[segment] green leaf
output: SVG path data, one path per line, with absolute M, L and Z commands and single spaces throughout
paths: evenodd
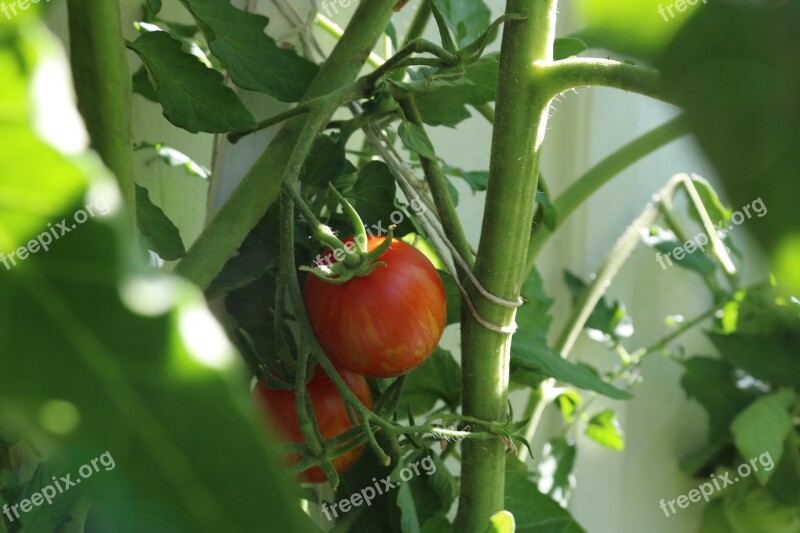
M 800 356 L 797 350 L 798 342 L 798 336 L 786 331 L 780 331 L 768 336 L 747 336 L 738 334 L 722 335 L 711 333 L 709 337 L 724 359 L 739 367 L 754 377 L 779 386 L 800 387 L 800 374 L 796 371 Z
M 398 132 L 399 136 L 406 148 L 416 153 L 425 158 L 437 161 L 435 150 L 424 130 L 415 124 L 404 121 L 400 126 Z
M 557 38 L 554 43 L 554 52 L 553 50 L 554 60 L 561 60 L 573 56 L 575 56 L 588 49 L 587 45 L 581 39 L 574 37 Z
M 326 189 L 329 183 L 333 183 L 341 175 L 354 173 L 358 170 L 347 160 L 344 141 L 338 134 L 326 135 L 318 135 L 312 149 L 303 166 L 300 179 L 303 185 L 322 189 Z
M 555 231 L 557 222 L 557 211 L 547 194 L 540 190 L 536 194 L 537 210 L 536 219 L 541 219 L 546 227 L 551 231 Z
M 371 161 L 360 170 L 358 179 L 352 189 L 344 194 L 346 198 L 354 200 L 356 209 L 368 229 L 371 224 L 380 223 L 385 231 L 391 223 L 390 218 L 391 213 L 396 210 L 394 202 L 396 194 L 396 184 L 389 168 L 385 163 L 378 161 Z
M 447 23 L 454 33 L 459 47 L 463 47 L 469 44 L 481 35 L 489 26 L 491 22 L 491 12 L 482 0 L 439 0 L 438 4 Z
M 251 129 L 256 126 L 256 121 L 235 93 L 225 85 L 223 76 L 218 72 L 205 66 L 193 56 L 182 51 L 180 42 L 174 39 L 164 32 L 157 31 L 143 34 L 135 42 L 127 44 L 142 60 L 155 83 L 156 94 L 164 109 L 164 116 L 175 125 L 192 133 L 200 132 L 221 133 Z
M 514 515 L 517 533 L 540 533 L 544 532 L 573 533 L 584 533 L 585 531 L 566 510 L 550 498 L 539 491 L 535 483 L 530 480 L 526 465 L 509 454 L 506 460 L 505 495 L 504 508 Z
M 466 171 L 462 169 L 445 164 L 444 164 L 442 168 L 447 175 L 458 177 L 464 179 L 471 188 L 473 192 L 485 191 L 488 187 L 489 174 L 488 171 Z
M 444 286 L 447 299 L 447 318 L 446 323 L 447 325 L 460 323 L 461 313 L 461 293 L 453 278 L 449 273 L 440 271 L 439 273 Z
M 147 4 L 149 8 L 153 13 L 153 14 L 157 14 L 161 11 L 162 7 L 162 0 L 147 0 Z
M 704 207 L 712 222 L 720 227 L 726 227 L 732 214 L 732 210 L 723 206 L 716 192 L 706 179 L 693 175 L 692 180 Z M 703 221 L 693 202 L 689 201 L 689 212 L 692 219 L 702 226 Z
M 707 257 L 703 250 L 696 247 L 697 241 L 693 240 L 695 247 L 694 251 L 690 253 L 684 243 L 677 242 L 675 234 L 655 225 L 650 228 L 648 233 L 642 236 L 643 242 L 659 252 L 656 256 L 656 260 L 664 271 L 674 264 L 678 266 L 695 272 L 705 277 L 713 275 L 717 267 L 716 263 Z M 683 253 L 680 260 L 677 256 Z
M 155 89 L 149 77 L 147 70 L 144 66 L 141 66 L 133 76 L 132 79 L 132 86 L 133 92 L 142 96 L 148 100 L 155 103 L 159 103 L 158 97 Z
M 398 485 L 397 494 L 397 504 L 401 513 L 401 532 L 420 532 L 420 525 L 439 516 L 446 515 L 458 493 L 458 487 L 455 480 L 439 457 L 430 450 L 422 450 L 409 456 L 402 461 L 398 463 L 391 476 L 393 482 Z M 411 474 L 410 479 L 406 480 L 401 479 L 401 470 Z
M 569 439 L 562 437 L 548 441 L 543 448 L 542 455 L 539 462 L 538 468 L 540 476 L 538 486 L 541 491 L 551 497 L 562 506 L 566 508 L 572 491 L 575 487 L 575 477 L 573 473 L 577 450 L 575 442 Z
M 514 517 L 510 512 L 504 510 L 497 513 L 491 517 L 489 529 L 488 527 L 485 533 L 514 533 L 516 528 Z
M 318 71 L 318 66 L 299 56 L 293 51 L 281 47 L 263 31 L 270 20 L 263 16 L 242 11 L 234 7 L 229 0 L 181 0 L 200 26 L 207 39 L 211 53 L 222 62 L 235 84 L 244 89 L 263 92 L 285 102 L 296 102 L 302 98 Z
M 257 531 L 267 521 L 279 531 L 310 531 L 309 522 L 289 496 L 288 487 L 262 425 L 252 407 L 248 382 L 233 350 L 198 290 L 180 279 L 147 272 L 138 259 L 142 252 L 124 226 L 123 213 L 109 211 L 108 218 L 92 217 L 46 254 L 0 276 L 0 407 L 0 425 L 4 432 L 15 433 L 56 460 L 53 475 L 76 474 L 87 461 L 108 451 L 116 464 L 112 471 L 101 470 L 59 498 L 86 498 L 92 502 L 93 529 L 100 531 L 156 531 Z M 44 92 L 35 89 L 27 78 L 47 64 L 67 73 L 59 45 L 36 24 L 0 39 L 0 98 L 4 111 L 0 127 L 0 140 L 16 149 L 0 151 L 0 190 L 13 192 L 17 199 L 12 225 L 0 218 L 0 232 L 8 242 L 21 237 L 26 223 L 46 225 L 52 215 L 58 220 L 80 208 L 85 196 L 108 194 L 116 186 L 93 153 L 70 150 L 67 155 L 43 144 L 35 144 L 33 125 L 28 123 L 29 98 L 43 97 L 69 103 L 68 80 L 54 80 Z M 58 116 L 44 115 L 36 130 L 81 134 Z M 21 490 L 39 490 L 50 475 L 42 471 Z M 19 157 L 27 158 L 23 174 L 31 179 L 23 186 L 15 174 Z M 49 521 L 30 531 L 56 531 Z
M 412 415 L 422 415 L 431 411 L 438 401 L 443 401 L 448 410 L 455 412 L 461 403 L 461 368 L 449 351 L 437 348 L 431 356 L 419 367 L 407 375 L 403 388 L 403 394 L 398 409 L 398 413 L 405 413 L 410 408 Z
M 163 212 L 161 208 L 155 205 L 150 199 L 148 191 L 143 187 L 136 185 L 137 224 L 140 231 L 145 238 L 145 243 L 147 247 L 155 252 L 163 259 L 169 261 L 177 260 L 184 256 L 186 251 L 178 229 Z
M 770 492 L 759 486 L 755 479 L 751 476 L 735 483 L 726 489 L 723 505 L 725 516 L 728 523 L 735 526 L 734 531 L 750 533 L 797 533 L 800 529 L 800 505 L 783 503 L 772 496 Z
M 609 409 L 593 415 L 590 419 L 586 431 L 586 435 L 593 440 L 605 447 L 618 451 L 624 450 L 624 442 L 622 430 L 613 410 Z
M 465 105 L 481 105 L 495 100 L 499 55 L 489 54 L 466 68 L 465 77 L 452 81 L 431 83 L 429 78 L 434 77 L 438 72 L 433 69 L 410 70 L 409 73 L 415 81 L 408 83 L 391 82 L 406 90 L 413 96 L 424 122 L 432 126 L 446 125 L 452 128 L 471 116 Z
M 634 330 L 630 318 L 627 314 L 624 305 L 616 301 L 613 306 L 609 305 L 604 296 L 596 305 L 585 325 L 589 337 L 598 342 L 618 341 L 622 338 L 630 337 Z M 587 289 L 587 285 L 576 275 L 565 270 L 564 275 L 565 281 L 573 296 L 573 303 L 577 302 Z
M 792 252 L 800 241 L 800 214 L 796 208 L 795 198 L 800 197 L 800 185 L 795 170 L 800 167 L 800 152 L 794 149 L 800 142 L 800 77 L 797 72 L 796 50 L 800 47 L 800 34 L 795 30 L 800 12 L 800 2 L 708 2 L 690 18 L 655 63 L 671 87 L 676 103 L 685 110 L 702 149 L 709 157 L 722 181 L 730 201 L 758 242 L 771 256 L 773 271 L 779 281 L 789 283 L 793 294 L 800 294 L 800 262 Z M 715 37 L 724 33 L 725 39 Z
M 734 368 L 725 361 L 703 357 L 693 357 L 683 363 L 686 369 L 681 381 L 681 385 L 689 398 L 697 400 L 707 411 L 710 421 L 710 442 L 731 442 L 730 424 L 740 411 L 749 405 L 760 393 L 756 390 L 742 388 L 737 382 Z
M 731 428 L 737 448 L 746 460 L 761 457 L 767 454 L 775 464 L 780 462 L 784 449 L 784 442 L 793 428 L 792 416 L 789 412 L 789 407 L 793 406 L 798 400 L 797 396 L 790 390 L 784 389 L 776 393 L 758 399 L 738 415 L 731 424 Z M 762 485 L 766 484 L 772 475 L 773 471 L 760 468 L 754 473 Z
M 512 364 L 571 384 L 583 389 L 594 391 L 616 399 L 630 399 L 631 395 L 606 382 L 594 371 L 587 366 L 574 363 L 563 358 L 548 345 L 546 339 L 551 320 L 548 311 L 553 301 L 545 295 L 541 278 L 535 268 L 523 285 L 521 292 L 525 303 L 518 309 L 516 319 L 519 330 L 513 335 L 511 351 Z M 521 375 L 517 372 L 513 372 L 516 377 Z
M 582 364 L 577 364 L 563 358 L 555 351 L 542 343 L 541 339 L 524 330 L 516 332 L 513 338 L 511 351 L 512 361 L 530 370 L 534 370 L 560 381 L 568 383 L 582 389 L 594 391 L 614 399 L 628 399 L 633 398 L 631 394 L 612 385 L 603 380 L 592 368 Z

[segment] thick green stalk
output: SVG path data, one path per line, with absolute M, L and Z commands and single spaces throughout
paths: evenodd
M 218 274 L 252 229 L 278 197 L 283 174 L 300 134 L 310 117 L 302 116 L 287 121 L 270 145 L 256 162 L 229 199 L 193 245 L 175 270 L 202 288 L 207 287 Z M 345 33 L 322 68 L 304 97 L 304 101 L 333 92 L 351 82 L 356 78 L 391 17 L 394 0 L 365 0 L 360 3 Z
M 557 214 L 557 230 L 563 225 L 566 219 L 596 191 L 625 169 L 646 156 L 689 132 L 689 126 L 684 116 L 680 116 L 654 129 L 629 143 L 610 155 L 573 182 L 553 203 Z M 527 256 L 527 272 L 533 268 L 536 257 L 554 232 L 545 227 L 541 226 L 534 229 Z
M 118 1 L 88 2 L 84 0 L 68 0 L 68 9 L 71 64 L 79 110 L 86 124 L 91 140 L 92 147 L 97 151 L 105 164 L 116 176 L 133 227 L 135 228 L 136 209 L 131 120 L 131 107 L 132 89 Z
M 505 13 L 526 15 L 527 19 L 508 21 L 504 28 L 500 58 L 495 121 L 486 205 L 475 273 L 481 284 L 493 294 L 510 301 L 517 300 L 525 271 L 525 261 L 534 209 L 540 151 L 545 132 L 552 92 L 544 78 L 548 74 L 539 65 L 552 61 L 557 0 L 508 0 Z M 464 308 L 462 316 L 463 411 L 465 415 L 488 421 L 506 421 L 511 336 L 487 330 Z M 463 442 L 462 472 L 460 502 L 453 530 L 461 532 L 482 532 L 487 529 L 490 517 L 504 508 L 505 444 L 497 439 Z M 488 302 L 472 287 L 472 297 L 480 314 L 500 327 L 514 324 L 515 310 Z

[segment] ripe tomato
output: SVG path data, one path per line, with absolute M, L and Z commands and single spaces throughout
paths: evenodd
M 341 397 L 333 383 L 321 367 L 317 366 L 313 376 L 307 387 L 322 437 L 326 440 L 336 437 L 353 427 Z M 296 410 L 296 398 L 295 391 L 270 389 L 259 381 L 254 392 L 262 409 L 265 421 L 274 429 L 278 437 L 289 442 L 306 442 L 305 438 L 300 430 Z M 372 408 L 372 396 L 367 383 L 364 377 L 341 369 L 340 374 L 347 385 L 367 408 Z M 333 459 L 332 463 L 337 473 L 344 473 L 359 459 L 364 447 L 363 445 Z M 324 482 L 327 478 L 320 467 L 312 467 L 302 472 L 299 477 L 303 481 L 314 483 Z M 301 458 L 298 454 L 288 454 L 286 461 L 290 467 L 299 462 Z
M 395 240 L 379 260 L 387 265 L 378 267 L 368 276 L 356 277 L 342 284 L 329 284 L 312 275 L 308 275 L 304 295 L 306 310 L 317 337 L 327 354 L 338 366 L 366 376 L 386 378 L 404 374 L 419 366 L 436 348 L 445 327 L 447 310 L 445 291 L 440 277 L 432 264 L 420 251 L 403 241 Z M 375 237 L 368 240 L 367 247 L 371 252 L 383 242 L 386 237 Z

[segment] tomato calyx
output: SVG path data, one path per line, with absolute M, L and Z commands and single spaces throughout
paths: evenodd
M 391 225 L 389 229 L 387 238 L 377 247 L 371 251 L 367 251 L 366 246 L 367 239 L 365 231 L 363 235 L 356 235 L 353 240 L 345 244 L 340 241 L 340 245 L 327 254 L 343 254 L 343 259 L 329 264 L 319 264 L 313 267 L 301 266 L 299 270 L 307 272 L 327 283 L 336 284 L 343 284 L 356 277 L 363 277 L 368 276 L 379 267 L 385 267 L 386 263 L 378 259 L 388 250 L 392 243 L 395 226 Z
M 324 264 L 318 264 L 313 267 L 301 266 L 299 270 L 307 272 L 328 283 L 337 284 L 343 284 L 358 276 L 369 276 L 376 268 L 387 265 L 378 259 L 390 248 L 393 237 L 394 225 L 389 227 L 388 237 L 376 250 L 369 251 L 367 245 L 368 239 L 366 229 L 359 215 L 353 207 L 336 189 L 333 185 L 329 183 L 329 190 L 342 207 L 345 214 L 354 228 L 355 237 L 346 244 L 335 235 L 329 226 L 320 222 L 299 194 L 292 188 L 288 188 L 288 192 L 292 196 L 293 200 L 313 229 L 315 238 L 323 245 L 327 245 L 330 249 L 327 255 L 332 253 L 336 259 L 335 263 L 328 261 Z

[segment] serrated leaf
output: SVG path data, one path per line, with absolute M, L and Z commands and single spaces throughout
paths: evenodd
M 616 387 L 605 381 L 594 371 L 587 366 L 575 363 L 563 358 L 559 354 L 542 342 L 542 340 L 526 331 L 522 330 L 514 334 L 511 351 L 512 360 L 528 369 L 537 371 L 543 374 L 582 389 L 594 391 L 614 399 L 631 399 L 631 394 Z
M 389 168 L 385 163 L 378 161 L 372 161 L 363 167 L 359 173 L 359 177 L 352 189 L 344 194 L 346 198 L 354 200 L 356 209 L 368 229 L 372 224 L 380 223 L 385 231 L 391 223 L 390 218 L 392 212 L 396 210 L 394 202 L 396 194 L 396 184 Z
M 494 101 L 495 97 L 499 59 L 498 54 L 489 54 L 466 68 L 464 77 L 454 80 L 430 84 L 430 78 L 435 77 L 437 71 L 432 69 L 413 70 L 409 71 L 415 81 L 411 83 L 396 83 L 409 92 L 413 96 L 425 124 L 436 126 L 442 125 L 453 127 L 471 116 L 470 112 L 466 109 L 465 105 L 481 105 Z
M 144 237 L 146 246 L 155 252 L 163 259 L 169 261 L 177 260 L 184 256 L 186 251 L 178 229 L 169 219 L 160 208 L 151 201 L 147 190 L 137 184 L 136 190 L 137 226 Z
M 143 34 L 135 42 L 127 44 L 142 60 L 155 83 L 156 96 L 163 107 L 165 117 L 175 125 L 192 133 L 200 132 L 221 133 L 251 129 L 256 126 L 256 121 L 238 97 L 229 87 L 225 86 L 222 74 L 205 66 L 195 57 L 181 50 L 181 43 L 164 32 L 157 31 Z
M 433 145 L 425 132 L 421 127 L 409 122 L 403 122 L 400 126 L 398 132 L 399 136 L 406 148 L 416 153 L 425 158 L 436 161 L 437 157 Z
M 442 167 L 444 174 L 461 178 L 469 185 L 473 192 L 485 191 L 488 187 L 489 174 L 488 171 L 468 171 L 445 164 Z
M 618 341 L 622 338 L 630 337 L 634 331 L 631 319 L 626 313 L 624 305 L 616 301 L 613 306 L 609 305 L 604 296 L 598 302 L 585 325 L 588 336 L 594 340 L 603 342 Z M 573 296 L 573 303 L 577 302 L 587 289 L 587 285 L 577 275 L 565 270 L 564 279 Z
M 618 451 L 623 450 L 624 444 L 623 433 L 615 414 L 613 410 L 609 409 L 593 415 L 589 421 L 586 430 L 586 435 L 599 444 L 605 447 Z
M 244 89 L 267 93 L 282 101 L 295 102 L 301 99 L 318 71 L 318 66 L 299 56 L 293 51 L 281 47 L 263 31 L 269 22 L 267 17 L 242 11 L 234 7 L 229 0 L 181 0 L 200 26 L 207 39 L 211 53 L 222 62 L 235 84 Z
M 783 454 L 785 441 L 793 428 L 792 416 L 789 412 L 789 407 L 795 404 L 798 399 L 794 392 L 786 388 L 778 392 L 756 400 L 733 420 L 731 428 L 737 448 L 745 459 L 748 460 L 768 454 L 774 465 L 779 463 Z M 761 484 L 766 485 L 775 470 L 760 468 L 755 471 L 755 475 Z
M 447 23 L 454 33 L 459 47 L 463 47 L 469 44 L 481 35 L 489 26 L 491 22 L 491 12 L 482 0 L 439 0 L 438 4 Z

